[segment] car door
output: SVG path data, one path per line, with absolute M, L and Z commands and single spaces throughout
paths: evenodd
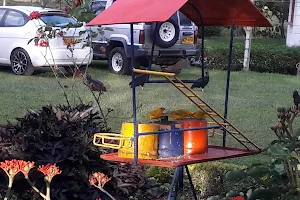
M 104 39 L 108 36 L 107 35 L 104 30 L 104 35 L 100 34 L 100 31 L 103 31 L 101 27 L 100 29 L 101 26 L 90 26 L 92 27 L 88 27 L 95 33 L 97 33 L 97 36 L 92 38 L 92 42 L 94 47 L 93 50 L 94 55 L 101 58 L 105 58 L 106 56 L 107 41 Z M 107 4 L 111 4 L 111 0 L 92 0 L 90 4 L 90 8 L 95 15 L 99 15 L 101 13 L 106 9 L 107 5 Z
M 0 52 L 0 62 L 3 64 L 10 64 L 10 56 L 13 49 L 17 47 L 23 47 L 26 43 L 27 45 L 28 40 L 25 36 L 28 32 L 24 26 L 28 21 L 29 20 L 27 16 L 23 13 L 19 11 L 11 9 L 8 9 L 5 13 L 2 20 L 1 27 L 0 42 L 1 46 L 5 47 L 5 49 L 1 51 Z
M 4 30 L 3 25 L 3 20 L 5 13 L 7 10 L 8 9 L 0 8 L 0 41 L 1 39 L 4 35 L 3 32 L 4 31 L 3 28 Z M 0 52 L 0 64 L 3 64 L 3 59 L 1 55 L 1 50 Z

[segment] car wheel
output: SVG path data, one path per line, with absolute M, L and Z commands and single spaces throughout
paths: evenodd
M 162 48 L 168 48 L 174 45 L 177 41 L 179 37 L 179 27 L 177 23 L 174 20 L 170 19 L 166 21 L 161 23 L 158 23 L 158 26 L 156 32 L 155 31 L 156 37 L 156 45 Z
M 19 75 L 25 75 L 29 76 L 33 74 L 34 70 L 34 66 L 32 65 L 31 60 L 28 54 L 25 50 L 21 49 L 17 49 L 12 52 L 10 60 L 11 60 L 11 67 L 14 74 Z
M 125 75 L 130 73 L 131 70 L 130 59 L 127 58 L 123 47 L 116 47 L 112 49 L 112 50 L 109 54 L 108 62 L 109 64 L 110 71 L 115 74 Z
M 64 66 L 64 68 L 68 76 L 73 76 L 75 71 L 75 67 L 73 66 Z M 87 66 L 85 65 L 83 65 L 79 67 L 79 69 L 81 73 L 85 73 L 87 68 Z

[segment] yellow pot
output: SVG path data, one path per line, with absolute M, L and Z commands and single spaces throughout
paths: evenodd
M 143 159 L 157 159 L 158 157 L 158 136 L 157 134 L 153 134 L 151 135 L 147 135 L 138 137 L 138 158 Z M 133 145 L 134 143 L 128 140 L 124 140 L 122 145 L 121 146 L 118 151 L 118 155 L 119 157 L 128 158 L 133 158 L 134 156 L 134 147 Z M 133 138 L 134 132 L 134 124 L 132 123 L 123 123 L 122 126 L 121 131 L 121 135 L 125 137 L 126 138 Z M 138 124 L 138 127 L 137 132 L 141 133 L 144 132 L 150 132 L 159 131 L 160 127 L 156 124 L 150 124 L 144 123 L 146 124 Z

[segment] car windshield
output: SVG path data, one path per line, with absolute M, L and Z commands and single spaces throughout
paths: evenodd
M 69 23 L 76 24 L 78 23 L 76 19 L 68 15 L 64 14 L 56 14 L 52 13 L 50 14 L 45 14 L 41 15 L 41 19 L 46 25 L 59 27 L 62 26 L 69 24 Z

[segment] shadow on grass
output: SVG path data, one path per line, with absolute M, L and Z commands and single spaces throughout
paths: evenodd
M 10 66 L 6 66 L 0 65 L 0 71 L 1 73 L 5 73 L 13 75 L 13 73 Z
M 54 75 L 50 67 L 36 67 L 34 72 L 33 75 L 33 76 L 40 77 L 54 77 Z M 105 61 L 93 60 L 91 64 L 89 66 L 90 69 L 95 70 L 105 70 L 109 71 L 108 69 L 108 65 L 107 61 Z M 4 73 L 12 75 L 14 75 L 10 66 L 5 66 L 1 65 L 0 68 L 0 73 Z M 60 77 L 64 77 L 63 72 L 66 76 L 66 73 L 63 67 L 60 68 L 61 72 L 59 70 L 58 75 Z M 70 77 L 72 76 L 68 76 L 66 77 Z M 88 71 L 89 73 L 89 70 Z

